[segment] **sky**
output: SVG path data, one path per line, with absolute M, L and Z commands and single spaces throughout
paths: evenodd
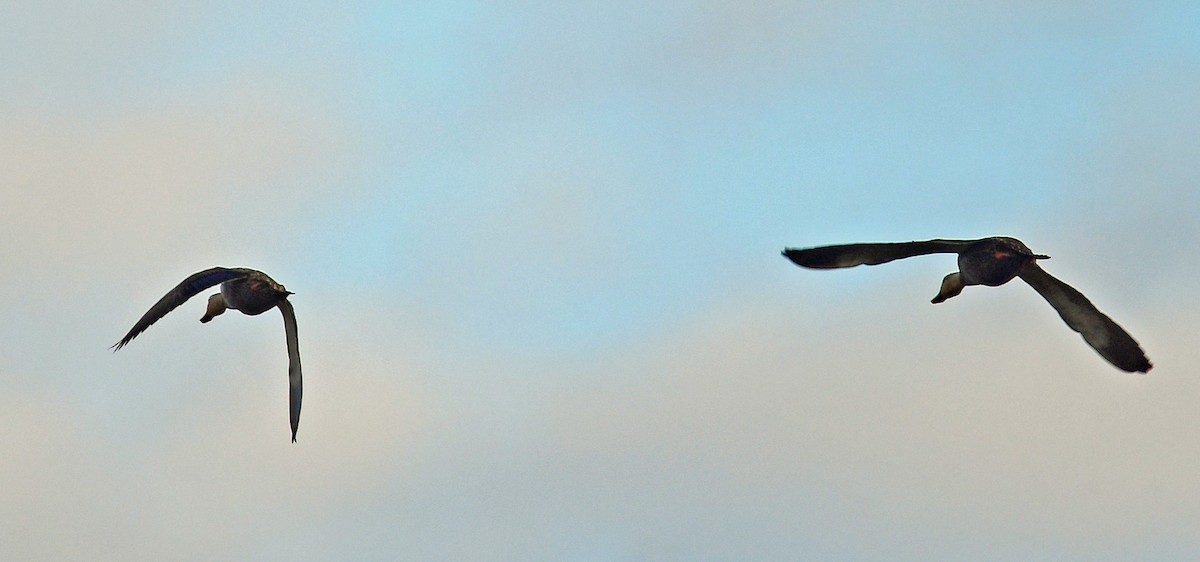
M 1200 548 L 1200 397 L 1195 245 L 1200 207 L 1200 5 L 1193 2 L 684 2 L 196 3 L 79 3 L 54 1 L 0 4 L 0 239 L 5 240 L 0 285 L 0 559 L 523 560 L 1190 560 Z M 840 271 L 799 270 L 778 254 L 785 246 L 1011 235 L 1053 258 L 1043 267 L 1077 288 L 1136 337 L 1156 366 L 1147 376 L 1126 374 L 1103 362 L 1028 286 L 972 287 L 946 304 L 928 304 L 954 260 L 942 255 Z M 202 326 L 203 297 L 182 305 L 117 354 L 109 349 L 153 302 L 187 275 L 214 266 L 259 268 L 294 292 L 306 394 L 297 444 L 289 442 L 285 343 L 280 316 L 227 314 Z

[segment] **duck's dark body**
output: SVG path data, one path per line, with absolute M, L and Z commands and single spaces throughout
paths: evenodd
M 1058 312 L 1068 326 L 1082 335 L 1086 342 L 1117 368 L 1130 372 L 1147 372 L 1153 367 L 1135 340 L 1117 324 L 1097 309 L 1081 293 L 1042 270 L 1035 261 L 1050 257 L 1033 253 L 1024 243 L 1010 237 L 990 237 L 976 240 L 935 240 L 900 243 L 875 243 L 828 246 L 805 249 L 785 249 L 783 254 L 796 264 L 804 267 L 821 269 L 851 267 L 859 265 L 876 265 L 903 258 L 934 253 L 957 253 L 959 270 L 946 276 L 933 303 L 940 303 L 960 293 L 966 285 L 1000 286 L 1019 276 L 1042 295 Z
M 979 240 L 971 244 L 958 254 L 957 262 L 964 285 L 1001 286 L 1018 275 L 1022 267 L 1036 259 L 1047 259 L 1048 256 L 1036 255 L 1020 241 L 1012 238 L 996 237 Z
M 203 324 L 208 322 L 228 309 L 233 309 L 252 316 L 257 315 L 277 307 L 283 315 L 289 360 L 289 404 L 292 441 L 296 441 L 302 398 L 302 378 L 298 344 L 297 327 L 293 308 L 287 296 L 293 294 L 263 272 L 246 268 L 231 268 L 215 267 L 189 276 L 152 306 L 114 347 L 114 351 L 122 348 L 162 317 L 205 289 L 220 284 L 220 292 L 210 296 L 205 314 L 200 320 Z
M 230 279 L 221 283 L 220 294 L 226 307 L 237 310 L 245 314 L 254 316 L 276 307 L 281 299 L 285 299 L 292 293 L 264 273 L 255 270 L 245 269 L 237 269 L 243 272 L 243 276 Z

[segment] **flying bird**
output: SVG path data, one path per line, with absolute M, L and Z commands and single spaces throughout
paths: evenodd
M 251 316 L 260 314 L 272 308 L 278 308 L 283 317 L 289 361 L 289 387 L 290 422 L 292 433 L 292 443 L 296 441 L 302 398 L 302 380 L 296 321 L 293 308 L 287 297 L 294 294 L 262 272 L 253 269 L 214 267 L 189 276 L 155 303 L 120 341 L 112 346 L 114 352 L 121 349 L 158 320 L 197 294 L 220 283 L 220 292 L 209 296 L 206 312 L 200 321 L 206 323 L 230 308 Z
M 956 253 L 959 271 L 946 275 L 937 294 L 931 302 L 937 304 L 959 294 L 966 285 L 999 286 L 1018 276 L 1045 298 L 1071 329 L 1081 334 L 1085 341 L 1114 366 L 1128 372 L 1148 372 L 1152 366 L 1137 342 L 1122 328 L 1099 310 L 1081 293 L 1043 270 L 1036 262 L 1050 257 L 1034 253 L 1021 241 L 1007 237 L 989 237 L 976 240 L 934 240 L 897 243 L 869 243 L 827 246 L 804 249 L 785 248 L 783 255 L 799 266 L 818 269 L 828 269 L 880 264 L 903 258 L 936 253 Z

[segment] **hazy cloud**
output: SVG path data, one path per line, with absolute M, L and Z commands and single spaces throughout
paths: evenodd
M 13 69 L 0 105 L 0 236 L 6 240 L 1 363 L 0 553 L 9 558 L 775 559 L 796 557 L 869 559 L 1186 558 L 1200 545 L 1194 431 L 1195 265 L 1184 256 L 1196 234 L 1194 32 L 1161 14 L 1074 2 L 892 6 L 882 3 L 728 3 L 585 6 L 531 2 L 507 9 L 466 4 L 391 12 L 313 6 L 216 11 L 132 4 L 102 10 L 58 4 L 3 7 L 0 60 Z M 776 254 L 786 245 L 989 234 L 1015 234 L 1055 258 L 1046 265 L 1132 332 L 1156 363 L 1151 375 L 1131 376 L 1108 367 L 1029 287 L 973 288 L 942 306 L 927 303 L 954 262 L 948 255 L 840 272 L 801 271 Z M 187 274 L 214 265 L 261 267 L 294 291 L 307 384 L 299 444 L 287 443 L 284 336 L 276 313 L 197 323 L 202 302 L 187 303 L 117 355 L 105 350 L 156 299 Z

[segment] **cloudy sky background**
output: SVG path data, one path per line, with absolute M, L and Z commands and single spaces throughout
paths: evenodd
M 0 557 L 7 559 L 377 558 L 479 560 L 797 559 L 1184 559 L 1200 548 L 1200 393 L 1195 251 L 1200 207 L 1200 5 L 1194 3 L 968 2 L 720 2 L 441 4 L 426 6 L 140 3 L 81 6 L 73 2 L 8 3 L 0 7 L 0 234 L 5 242 L 0 282 Z M 1054 258 L 1046 265 L 1134 334 L 1156 365 L 1150 376 L 1122 374 L 1102 360 L 1026 285 L 972 289 L 942 306 L 927 303 L 955 261 L 946 255 L 838 272 L 798 270 L 778 254 L 785 245 L 1012 235 Z M 261 268 L 294 291 L 307 391 L 298 444 L 288 442 L 285 345 L 279 315 L 227 315 L 202 327 L 203 299 L 185 304 L 116 355 L 107 350 L 154 301 L 188 274 L 215 265 Z

